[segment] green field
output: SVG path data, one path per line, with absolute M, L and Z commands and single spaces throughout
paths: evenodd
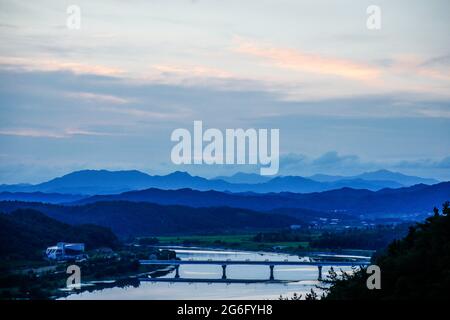
M 179 236 L 165 236 L 157 237 L 158 241 L 157 245 L 163 245 L 194 246 L 208 248 L 233 249 L 238 250 L 261 251 L 272 252 L 270 251 L 284 252 L 294 254 L 300 254 L 306 251 L 310 252 L 321 251 L 330 251 L 351 254 L 371 255 L 374 250 L 352 247 L 336 248 L 332 249 L 313 247 L 311 242 L 321 237 L 322 231 L 309 231 L 300 234 L 304 236 L 302 241 L 263 241 L 259 242 L 254 240 L 256 233 L 238 234 L 199 235 Z
M 253 240 L 254 234 L 233 234 L 231 235 L 204 235 L 182 236 L 176 236 L 158 237 L 159 243 L 161 245 L 186 245 L 206 247 L 231 248 L 246 250 L 275 250 L 279 249 L 285 251 L 292 251 L 296 250 L 309 249 L 309 242 L 304 241 L 300 242 L 256 242 Z

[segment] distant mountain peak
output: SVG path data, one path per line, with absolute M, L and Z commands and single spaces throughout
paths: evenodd
M 385 169 L 377 169 L 379 170 L 368 171 L 363 173 L 357 176 L 368 175 L 378 175 L 395 176 L 406 176 L 406 175 L 399 172 L 389 170 Z
M 175 171 L 171 173 L 166 176 L 181 177 L 192 177 L 188 172 L 184 171 Z
M 94 175 L 121 175 L 130 174 L 147 175 L 149 175 L 145 173 L 137 170 L 117 170 L 97 169 L 84 169 L 82 170 L 74 171 L 64 175 L 59 178 L 73 176 Z

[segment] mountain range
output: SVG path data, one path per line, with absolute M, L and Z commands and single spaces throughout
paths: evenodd
M 410 221 L 432 212 L 433 207 L 437 207 L 450 198 L 450 181 L 429 186 L 422 184 L 403 188 L 374 191 L 345 188 L 322 192 L 303 194 L 287 192 L 262 194 L 256 193 L 230 193 L 215 191 L 202 191 L 189 189 L 165 190 L 153 188 L 108 195 L 98 195 L 81 199 L 64 205 L 38 202 L 8 201 L 0 201 L 0 213 L 10 213 L 20 209 L 33 209 L 59 221 L 73 225 L 84 224 L 93 224 L 109 228 L 121 238 L 169 234 L 182 234 L 258 230 L 263 229 L 286 228 L 293 224 L 308 225 L 322 219 L 339 219 L 342 225 L 355 225 L 366 219 L 374 219 L 378 221 L 391 218 L 398 222 L 403 220 Z
M 350 183 L 354 181 L 363 181 L 369 184 L 370 183 L 378 182 L 381 184 L 385 184 L 385 187 L 395 187 L 395 185 L 406 186 L 411 186 L 417 184 L 435 184 L 439 182 L 438 180 L 413 176 L 405 175 L 404 174 L 387 170 L 376 170 L 378 171 L 366 172 L 358 175 L 350 176 L 329 175 L 323 174 L 316 174 L 305 178 L 319 182 L 336 182 L 341 181 L 341 184 Z M 267 182 L 273 178 L 256 174 L 239 172 L 231 176 L 217 176 L 215 179 L 237 184 L 254 184 Z M 352 187 L 351 185 L 347 185 L 347 187 Z M 376 183 L 374 187 L 377 187 Z
M 439 182 L 435 180 L 405 175 L 399 173 L 383 170 L 364 173 L 357 176 L 347 177 L 339 176 L 317 175 L 307 178 L 299 176 L 279 176 L 272 178 L 265 177 L 253 174 L 238 173 L 232 176 L 209 179 L 178 171 L 165 175 L 150 175 L 136 170 L 122 171 L 92 170 L 77 171 L 36 185 L 26 184 L 0 185 L 0 195 L 0 199 L 7 200 L 8 195 L 1 192 L 18 192 L 33 193 L 37 192 L 82 195 L 118 194 L 127 191 L 154 188 L 169 190 L 188 188 L 203 191 L 211 190 L 233 192 L 253 192 L 257 193 L 286 192 L 305 193 L 327 191 L 342 188 L 365 189 L 375 191 L 387 188 L 399 188 L 416 184 L 433 184 Z
M 0 212 L 9 213 L 19 209 L 33 209 L 61 222 L 73 225 L 88 223 L 106 227 L 122 238 L 138 236 L 255 230 L 288 227 L 293 224 L 308 225 L 324 219 L 339 219 L 342 225 L 359 225 L 364 219 L 409 221 L 432 212 L 433 207 L 439 207 L 450 198 L 450 182 L 443 182 L 430 185 L 422 183 L 405 187 L 399 182 L 388 179 L 395 178 L 405 184 L 421 181 L 434 182 L 429 180 L 385 171 L 371 172 L 352 177 L 344 177 L 317 175 L 313 179 L 295 176 L 281 176 L 269 179 L 249 174 L 237 174 L 229 178 L 213 179 L 193 176 L 183 172 L 175 172 L 168 175 L 153 176 L 137 171 L 84 170 L 76 172 L 36 185 L 25 184 L 8 186 L 2 185 L 0 189 Z
M 169 190 L 164 190 L 152 188 L 138 191 L 131 191 L 119 194 L 107 195 L 98 195 L 82 199 L 72 203 L 76 205 L 108 201 L 121 201 L 157 203 L 163 205 L 184 205 L 192 207 L 207 207 L 224 206 L 262 211 L 269 211 L 282 208 L 297 208 L 329 212 L 342 212 L 354 215 L 369 214 L 376 214 L 380 215 L 389 214 L 410 214 L 431 212 L 434 206 L 439 207 L 446 201 L 450 199 L 450 182 L 444 182 L 429 186 L 424 184 L 408 187 L 375 191 L 346 188 L 305 194 L 288 192 L 260 194 L 256 193 L 230 193 L 215 191 L 202 191 L 189 189 Z

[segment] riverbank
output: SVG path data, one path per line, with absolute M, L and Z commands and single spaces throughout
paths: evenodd
M 306 237 L 301 241 L 255 241 L 256 234 L 209 235 L 172 236 L 153 238 L 158 240 L 153 245 L 156 247 L 195 247 L 214 250 L 216 249 L 242 251 L 261 252 L 274 252 L 291 254 L 296 255 L 304 255 L 312 253 L 319 254 L 340 254 L 364 256 L 371 256 L 376 250 L 345 248 L 323 248 L 311 247 L 311 241 L 317 238 L 321 234 L 315 233 L 309 235 L 309 242 Z

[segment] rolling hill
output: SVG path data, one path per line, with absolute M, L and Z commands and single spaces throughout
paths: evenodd
M 49 246 L 61 241 L 70 242 L 82 242 L 86 244 L 87 249 L 91 249 L 103 246 L 114 247 L 118 244 L 118 240 L 111 230 L 101 227 L 93 225 L 81 225 L 73 226 L 56 220 L 47 216 L 41 212 L 29 209 L 18 209 L 9 214 L 0 214 L 0 254 L 3 258 L 8 257 L 18 257 L 27 259 L 36 258 L 42 258 L 42 250 Z

